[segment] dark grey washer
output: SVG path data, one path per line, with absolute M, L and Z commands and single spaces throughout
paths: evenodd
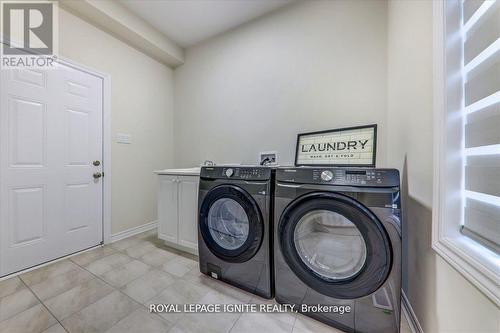
M 272 196 L 274 181 L 273 177 L 274 171 L 269 167 L 215 166 L 210 166 L 201 168 L 199 191 L 199 197 L 198 242 L 200 271 L 207 275 L 268 299 L 273 297 L 272 260 L 270 232 L 272 231 Z
M 398 171 L 389 169 L 304 168 L 280 168 L 276 171 L 274 235 L 275 290 L 276 300 L 280 303 L 303 305 L 349 305 L 353 311 L 344 314 L 324 313 L 303 313 L 327 324 L 349 332 L 399 332 L 400 322 L 401 259 L 400 184 Z

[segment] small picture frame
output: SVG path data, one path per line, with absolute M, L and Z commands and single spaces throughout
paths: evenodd
M 295 162 L 295 166 L 315 166 L 358 167 L 375 167 L 376 157 L 377 124 L 352 127 L 298 134 L 296 147 Z

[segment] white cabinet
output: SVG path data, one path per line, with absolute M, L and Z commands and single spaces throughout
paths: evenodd
M 178 180 L 178 176 L 162 175 L 160 177 L 158 207 L 159 226 L 158 234 L 161 239 L 174 243 L 178 243 Z
M 179 245 L 189 248 L 197 250 L 198 244 L 198 230 L 197 226 L 198 208 L 198 192 L 199 178 L 191 176 L 179 176 L 178 187 L 178 218 L 179 222 L 178 227 L 178 241 Z
M 184 176 L 178 175 L 169 175 L 159 174 L 158 214 L 159 219 L 158 230 L 159 238 L 165 241 L 167 245 L 195 254 L 197 254 L 197 239 L 198 235 L 197 226 L 198 204 L 198 194 L 199 176 L 193 175 L 188 175 Z

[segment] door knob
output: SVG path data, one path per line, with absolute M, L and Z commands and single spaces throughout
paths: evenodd
M 95 160 L 94 162 L 93 160 L 93 165 L 95 166 L 99 166 L 100 165 L 100 161 L 99 160 Z
M 97 179 L 102 177 L 102 173 L 98 172 L 97 172 L 93 174 L 93 178 Z

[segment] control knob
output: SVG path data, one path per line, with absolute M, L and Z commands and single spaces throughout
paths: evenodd
M 324 181 L 331 181 L 333 178 L 333 173 L 331 171 L 327 170 L 326 170 L 321 173 L 321 179 Z
M 234 170 L 232 168 L 228 168 L 227 170 L 226 168 L 225 174 L 227 177 L 231 177 L 234 173 Z

